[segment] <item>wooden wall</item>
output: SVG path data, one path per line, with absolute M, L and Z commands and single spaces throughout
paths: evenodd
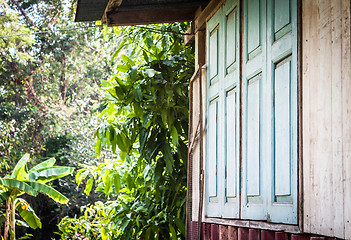
M 302 94 L 302 101 L 303 171 L 303 230 L 307 232 L 342 238 L 351 239 L 351 81 L 350 36 L 350 0 L 302 0 Z
M 204 30 L 198 30 L 195 35 L 195 43 L 196 63 L 195 61 L 196 69 L 190 83 L 191 87 L 190 100 L 191 107 L 189 133 L 189 147 L 191 171 L 191 202 L 192 206 L 191 215 L 191 221 L 198 221 L 200 204 L 200 199 L 201 185 L 200 178 L 201 158 L 203 158 L 205 153 L 203 145 L 204 144 L 200 137 L 205 138 L 205 132 L 201 133 L 204 129 L 205 123 L 205 112 L 206 110 L 203 103 L 206 101 L 206 74 L 205 57 L 206 53 L 205 42 L 206 36 Z
M 303 232 L 347 239 L 351 239 L 351 88 L 350 11 L 350 0 L 302 0 L 302 58 L 300 63 L 302 67 L 302 83 L 300 91 L 302 92 L 302 125 L 302 161 L 299 170 L 302 174 L 302 185 L 300 194 L 302 201 L 300 206 L 302 210 L 299 224 Z M 201 150 L 200 132 L 205 124 L 205 118 L 201 122 L 200 99 L 206 100 L 205 88 L 200 95 L 200 81 L 203 89 L 206 85 L 206 75 L 204 69 L 202 79 L 199 74 L 195 75 L 191 83 L 192 87 L 191 99 L 192 105 L 191 122 L 189 139 L 193 149 L 189 149 L 192 157 L 191 164 L 192 173 L 190 198 L 192 203 L 190 221 L 198 222 L 200 195 L 200 168 Z M 196 65 L 199 69 L 204 63 L 203 56 L 205 55 L 204 34 L 201 30 L 196 32 L 196 50 L 198 57 Z M 198 31 L 201 25 L 196 21 Z M 206 229 L 204 224 L 202 230 Z M 202 154 L 206 153 L 202 149 Z M 206 109 L 202 109 L 204 113 Z

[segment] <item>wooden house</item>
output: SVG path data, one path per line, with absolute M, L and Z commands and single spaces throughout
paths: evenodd
M 323 239 L 327 237 L 351 239 L 351 52 L 350 48 L 351 8 L 350 0 L 143 0 L 79 0 L 76 21 L 100 20 L 109 25 L 127 25 L 182 21 L 193 21 L 193 32 L 196 48 L 196 69 L 190 83 L 190 115 L 187 232 L 188 239 L 292 239 Z

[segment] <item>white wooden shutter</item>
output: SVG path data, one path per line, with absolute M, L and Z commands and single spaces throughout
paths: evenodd
M 239 95 L 238 76 L 239 52 L 238 48 L 239 38 L 239 14 L 237 1 L 229 0 L 218 11 L 207 23 L 207 58 L 208 70 L 207 103 L 207 131 L 206 146 L 207 150 L 206 165 L 206 182 L 205 207 L 206 215 L 212 217 L 239 218 L 239 174 L 238 170 L 239 162 L 238 131 L 239 117 Z
M 270 0 L 269 2 L 267 14 L 275 17 L 269 19 L 267 24 L 272 26 L 272 31 L 268 32 L 267 40 L 268 38 L 267 47 L 268 53 L 267 57 L 271 71 L 269 73 L 270 84 L 272 90 L 271 94 L 272 118 L 272 137 L 273 141 L 272 160 L 273 169 L 269 179 L 272 186 L 272 190 L 269 209 L 270 221 L 281 223 L 297 224 L 297 120 L 297 12 L 297 5 L 296 0 Z
M 224 170 L 223 174 L 224 180 L 224 195 L 222 213 L 222 217 L 227 218 L 239 218 L 239 191 L 240 187 L 239 158 L 239 126 L 240 122 L 239 111 L 239 42 L 239 8 L 238 1 L 228 0 L 223 7 L 223 15 L 224 43 L 224 63 L 223 68 L 222 93 L 224 100 L 224 122 L 225 130 L 223 134 L 225 142 L 223 165 Z
M 270 222 L 296 224 L 297 220 L 297 67 L 296 0 L 247 0 L 243 10 L 246 14 L 244 25 L 244 42 L 248 45 L 244 47 L 243 66 L 243 178 L 241 214 L 243 219 L 265 220 Z
M 293 224 L 297 224 L 297 65 L 296 0 L 244 0 L 243 12 L 244 16 L 240 18 L 238 0 L 228 0 L 207 23 L 207 63 L 208 67 L 207 100 L 207 115 L 205 179 L 205 214 L 209 217 L 236 218 Z M 239 46 L 240 24 L 238 19 L 243 19 L 243 46 Z M 242 144 L 242 159 L 239 159 L 239 144 L 240 140 Z M 239 130 L 242 126 L 242 136 L 239 140 Z M 242 60 L 238 55 L 242 47 Z M 240 74 L 239 66 L 240 61 L 243 66 Z M 242 85 L 239 84 L 239 76 L 242 76 Z M 238 115 L 242 107 L 242 116 Z M 243 166 L 239 170 L 240 161 Z
M 206 135 L 206 161 L 205 172 L 206 170 L 205 179 L 205 210 L 207 216 L 216 217 L 221 217 L 222 188 L 220 175 L 221 171 L 221 167 L 220 163 L 222 155 L 221 147 L 222 138 L 221 140 L 222 124 L 222 101 L 220 94 L 221 65 L 222 63 L 220 51 L 222 30 L 220 18 L 221 16 L 221 11 L 218 11 L 207 24 L 207 63 L 208 67 L 207 90 L 207 113 L 206 120 L 207 118 Z
M 244 27 L 243 42 L 244 42 L 242 63 L 243 67 L 242 77 L 243 91 L 243 119 L 242 130 L 243 128 L 242 143 L 243 155 L 242 164 L 243 168 L 242 172 L 243 180 L 242 184 L 241 217 L 244 219 L 263 220 L 267 220 L 267 204 L 266 202 L 269 186 L 266 180 L 267 168 L 267 145 L 265 137 L 267 136 L 267 126 L 266 109 L 267 105 L 265 95 L 267 90 L 266 81 L 267 72 L 266 67 L 266 0 L 247 0 L 244 5 Z

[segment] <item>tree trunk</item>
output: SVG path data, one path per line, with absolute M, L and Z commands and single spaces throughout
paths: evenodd
M 13 235 L 13 239 L 16 240 L 15 228 L 16 226 L 16 217 L 15 219 L 16 215 L 15 217 L 16 205 L 15 206 L 16 202 L 15 200 L 12 205 L 12 227 Z
M 4 236 L 4 240 L 8 240 L 9 231 L 10 223 L 11 206 L 11 202 L 10 199 L 7 199 L 6 202 L 6 206 L 5 221 Z
M 64 103 L 65 105 L 65 101 L 67 90 L 67 82 L 65 72 L 66 74 L 66 57 L 64 51 L 62 54 L 61 65 L 62 69 L 61 70 L 61 75 L 60 88 L 60 92 L 61 94 L 60 99 L 63 105 Z M 62 50 L 63 52 L 63 49 Z

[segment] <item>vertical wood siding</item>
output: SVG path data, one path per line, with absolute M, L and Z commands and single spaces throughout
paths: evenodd
M 189 200 L 191 203 L 191 208 L 190 221 L 198 221 L 200 201 L 200 166 L 201 156 L 200 152 L 201 136 L 200 132 L 203 128 L 204 123 L 201 123 L 201 102 L 200 98 L 206 98 L 206 92 L 201 90 L 200 85 L 201 87 L 200 81 L 203 82 L 202 86 L 206 89 L 206 71 L 198 69 L 199 73 L 194 76 L 191 83 L 192 85 L 190 96 L 190 101 L 192 104 L 192 111 L 190 114 L 191 128 L 189 134 L 189 151 L 191 155 L 190 159 L 192 168 L 190 169 L 191 173 L 190 186 L 191 184 L 191 195 Z M 205 44 L 206 44 L 205 37 L 206 36 L 204 31 L 197 31 L 195 35 L 195 51 L 196 57 L 195 61 L 196 68 L 200 68 L 205 62 L 206 49 Z M 196 232 L 194 232 L 194 236 L 196 236 Z
M 303 169 L 304 231 L 324 235 L 342 238 L 351 239 L 351 124 L 351 92 L 350 27 L 350 0 L 303 0 L 302 4 L 303 58 L 303 78 L 302 82 L 303 100 Z

